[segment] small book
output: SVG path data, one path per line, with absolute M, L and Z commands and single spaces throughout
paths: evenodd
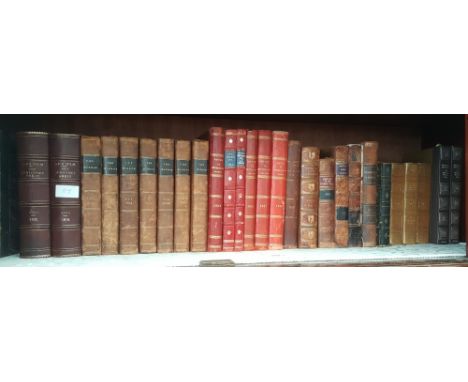
M 450 203 L 449 226 L 449 243 L 459 243 L 460 219 L 460 211 L 462 182 L 463 148 L 451 146 L 451 158 L 450 181 Z
M 349 168 L 348 162 L 349 150 L 348 146 L 336 146 L 334 151 L 335 161 L 335 240 L 337 247 L 347 247 L 349 239 L 349 226 L 348 222 L 349 202 L 349 178 L 348 174 Z
M 418 204 L 417 200 L 418 194 L 418 167 L 416 163 L 405 163 L 405 177 L 404 188 L 403 211 L 403 231 L 402 238 L 403 244 L 416 244 L 416 237 L 418 222 L 417 220 L 418 216 Z
M 418 185 L 417 208 L 418 210 L 416 240 L 418 244 L 429 242 L 429 224 L 430 212 L 429 207 L 430 203 L 431 183 L 431 168 L 430 164 L 424 163 L 417 163 L 418 171 Z
M 401 163 L 392 163 L 391 178 L 390 214 L 390 218 L 389 241 L 391 245 L 403 244 L 403 230 L 404 208 L 404 198 L 405 176 L 405 165 Z
M 377 223 L 376 219 L 377 199 L 377 171 L 378 149 L 378 142 L 364 142 L 362 145 L 362 168 L 361 172 L 362 176 L 361 192 L 362 236 L 362 243 L 363 247 L 372 247 L 377 245 Z
M 300 187 L 301 154 L 301 143 L 296 140 L 290 140 L 288 144 L 288 158 L 286 186 L 286 204 L 284 230 L 284 248 L 298 248 L 299 209 Z
M 174 252 L 188 252 L 190 249 L 190 172 L 191 146 L 191 142 L 187 140 L 177 140 L 175 143 L 175 199 L 174 226 Z
M 246 161 L 245 207 L 244 212 L 244 250 L 255 250 L 255 232 L 256 210 L 257 177 L 257 161 L 258 139 L 258 131 L 254 130 L 249 130 L 247 134 Z
M 235 226 L 236 189 L 236 174 L 237 152 L 237 130 L 225 130 L 224 173 L 224 198 L 223 221 L 223 251 L 233 251 L 235 238 L 234 232 Z
M 334 159 L 328 158 L 320 159 L 319 178 L 319 197 L 318 220 L 318 243 L 319 247 L 326 248 L 335 247 L 335 231 L 334 227 L 335 221 L 335 163 Z
M 350 144 L 348 154 L 348 164 L 349 168 L 348 175 L 349 173 L 348 184 L 349 193 L 348 200 L 348 233 L 349 237 L 348 242 L 348 247 L 362 247 L 361 207 L 361 145 L 357 144 Z
M 391 177 L 392 163 L 379 163 L 377 169 L 377 244 L 380 246 L 389 245 L 390 219 L 390 206 L 391 184 Z
M 244 214 L 245 210 L 245 199 L 246 177 L 246 159 L 247 137 L 247 130 L 243 129 L 238 129 L 237 132 L 236 165 L 236 184 L 235 219 L 234 242 L 234 251 L 243 251 L 244 247 L 244 230 L 245 218 Z

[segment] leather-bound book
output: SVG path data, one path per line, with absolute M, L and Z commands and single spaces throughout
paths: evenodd
M 377 215 L 376 211 L 377 207 L 377 171 L 378 149 L 378 142 L 364 142 L 362 145 L 362 185 L 361 202 L 362 224 L 362 243 L 363 247 L 371 247 L 377 245 Z
M 286 187 L 286 204 L 284 230 L 284 248 L 298 248 L 299 207 L 300 187 L 301 142 L 294 140 L 290 140 L 288 144 L 288 161 Z
M 268 249 L 283 249 L 286 200 L 286 184 L 288 161 L 288 132 L 278 131 L 273 131 L 272 136 L 272 160 L 271 183 L 271 196 L 269 218 L 269 236 Z
M 237 136 L 237 130 L 231 130 L 225 130 L 224 163 L 224 197 L 223 220 L 223 251 L 234 251 L 234 242 L 235 216 L 236 194 L 236 184 Z
M 245 203 L 246 167 L 246 158 L 247 136 L 247 130 L 243 129 L 238 129 L 237 132 L 236 166 L 236 195 L 235 216 L 234 247 L 234 251 L 243 251 L 244 247 L 244 227 L 245 221 L 244 217 Z
M 258 130 L 258 144 L 257 167 L 257 187 L 256 210 L 255 233 L 255 248 L 259 250 L 264 250 L 268 249 L 269 235 L 269 221 L 270 207 L 271 185 L 271 169 L 272 137 L 272 132 L 267 130 Z
M 318 246 L 324 248 L 336 247 L 334 230 L 335 221 L 335 163 L 334 159 L 328 158 L 320 159 L 319 176 L 319 197 L 318 220 Z
M 349 168 L 348 162 L 349 150 L 348 146 L 336 146 L 334 151 L 335 161 L 335 242 L 338 247 L 347 247 L 349 238 L 348 218 L 349 204 L 349 178 L 348 174 Z
M 109 255 L 118 253 L 119 237 L 119 181 L 118 168 L 119 146 L 118 138 L 114 136 L 101 136 L 103 169 L 102 182 L 102 242 L 102 254 Z
M 175 190 L 174 213 L 174 252 L 188 252 L 190 249 L 190 170 L 191 148 L 191 142 L 187 140 L 177 140 L 175 143 Z
M 449 243 L 449 221 L 450 199 L 450 173 L 451 165 L 450 160 L 451 154 L 451 150 L 449 146 L 437 145 L 433 150 L 432 158 L 431 185 L 430 225 L 429 238 L 431 243 L 440 244 L 445 244 Z
M 138 137 L 119 137 L 120 163 L 120 213 L 119 218 L 120 222 L 119 229 L 119 250 L 120 254 L 138 254 L 139 235 L 138 233 L 139 227 L 139 202 L 138 167 L 139 145 Z
M 212 252 L 221 251 L 223 246 L 223 218 L 224 184 L 224 132 L 222 128 L 218 127 L 211 127 L 209 133 L 209 168 L 208 191 L 208 237 L 207 241 L 208 251 Z
M 389 241 L 391 245 L 403 244 L 403 227 L 404 205 L 405 170 L 405 165 L 400 163 L 392 163 L 391 178 L 390 216 L 390 220 Z
M 190 237 L 191 252 L 207 251 L 207 228 L 208 206 L 208 168 L 209 146 L 208 141 L 202 140 L 194 140 L 192 143 L 192 169 L 191 192 L 191 239 Z
M 403 244 L 416 244 L 416 236 L 418 221 L 417 222 L 418 214 L 418 204 L 417 200 L 418 194 L 418 167 L 416 163 L 405 163 L 405 184 L 404 188 L 403 219 Z
M 418 173 L 418 188 L 417 205 L 418 213 L 417 222 L 416 243 L 429 243 L 429 219 L 430 215 L 429 212 L 431 185 L 431 174 L 430 176 L 431 168 L 429 163 L 417 163 Z
M 389 244 L 390 216 L 390 205 L 391 183 L 391 177 L 392 163 L 379 163 L 377 170 L 377 244 L 381 246 Z
M 349 146 L 348 159 L 349 172 L 348 185 L 349 190 L 348 203 L 349 203 L 348 210 L 348 233 L 349 237 L 348 242 L 348 247 L 358 247 L 362 246 L 361 208 L 361 145 L 357 144 L 350 144 Z
M 142 138 L 139 141 L 140 150 L 139 153 L 139 253 L 155 253 L 157 249 L 156 231 L 157 221 L 157 143 L 156 139 Z
M 160 138 L 158 144 L 158 170 L 159 174 L 158 183 L 158 200 L 157 204 L 158 210 L 157 234 L 158 252 L 162 253 L 169 252 L 173 252 L 174 248 L 174 161 L 174 140 Z
M 462 174 L 463 148 L 451 146 L 451 158 L 450 181 L 450 203 L 449 226 L 449 243 L 459 243 L 460 219 L 460 209 L 462 189 Z
M 101 143 L 100 137 L 92 136 L 81 136 L 81 205 L 82 241 L 82 255 L 101 255 L 101 190 L 102 168 Z
M 17 137 L 18 183 L 19 224 L 20 230 L 20 257 L 32 258 L 49 257 L 51 253 L 50 226 L 49 159 L 49 147 L 48 134 L 41 132 L 18 132 Z
M 247 131 L 246 165 L 246 182 L 245 199 L 244 222 L 244 250 L 255 250 L 255 231 L 256 209 L 257 177 L 258 131 L 255 130 Z
M 51 248 L 52 256 L 77 256 L 81 255 L 81 217 L 80 194 L 80 180 L 81 176 L 80 165 L 80 136 L 75 134 L 62 134 L 56 133 L 50 135 L 50 169 L 51 213 Z
M 301 155 L 300 193 L 299 230 L 299 248 L 316 248 L 318 244 L 318 216 L 319 194 L 319 159 L 320 153 L 318 148 L 314 147 L 303 147 Z

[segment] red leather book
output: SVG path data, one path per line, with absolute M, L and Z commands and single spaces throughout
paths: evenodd
M 236 174 L 237 130 L 226 130 L 225 133 L 224 160 L 224 197 L 223 220 L 223 251 L 234 251 L 234 240 L 236 197 Z
M 271 184 L 271 197 L 269 223 L 269 240 L 268 249 L 282 249 L 283 247 L 286 197 L 286 184 L 288 157 L 288 132 L 278 131 L 272 132 L 272 161 Z
M 223 235 L 223 207 L 224 185 L 224 132 L 222 128 L 216 127 L 211 127 L 209 134 L 209 172 L 208 195 L 208 240 L 207 238 L 208 251 L 213 252 L 222 251 Z
M 237 251 L 243 251 L 244 247 L 244 223 L 245 225 L 244 216 L 245 203 L 246 169 L 246 164 L 245 160 L 247 143 L 247 130 L 243 129 L 237 129 L 236 170 L 236 198 L 235 217 L 234 250 Z
M 245 201 L 244 218 L 244 250 L 255 250 L 255 231 L 256 209 L 257 174 L 257 161 L 258 139 L 258 130 L 247 131 L 246 163 Z
M 267 130 L 258 130 L 258 145 L 257 168 L 257 189 L 256 210 L 255 233 L 255 249 L 264 250 L 268 249 L 269 235 L 270 196 L 271 182 L 271 169 L 272 137 L 272 132 Z

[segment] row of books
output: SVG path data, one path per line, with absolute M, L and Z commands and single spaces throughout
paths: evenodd
M 300 141 L 290 140 L 287 131 L 224 130 L 216 127 L 209 130 L 209 140 L 183 140 L 104 136 L 98 137 L 38 132 L 21 132 L 17 134 L 18 196 L 21 257 L 33 257 L 202 251 L 231 251 L 298 248 L 365 246 L 435 242 L 445 243 L 458 241 L 461 179 L 461 149 L 442 146 L 435 147 L 431 166 L 424 163 L 378 163 L 378 142 L 335 146 L 333 158 L 321 158 L 318 147 L 301 147 Z

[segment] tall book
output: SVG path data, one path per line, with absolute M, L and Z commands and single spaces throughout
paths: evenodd
M 49 257 L 51 253 L 50 222 L 50 202 L 49 181 L 50 177 L 49 164 L 49 146 L 48 133 L 40 132 L 18 132 L 17 137 L 18 183 L 19 224 L 20 230 L 20 257 L 31 258 Z
M 320 159 L 319 176 L 319 197 L 318 220 L 318 243 L 319 247 L 326 248 L 335 247 L 335 231 L 334 227 L 335 223 L 335 163 L 334 159 L 328 158 Z
M 256 209 L 257 177 L 258 131 L 254 130 L 249 130 L 247 134 L 246 161 L 246 179 L 244 219 L 244 250 L 255 250 L 255 231 Z
M 296 140 L 290 140 L 288 144 L 288 156 L 286 188 L 286 204 L 284 230 L 284 248 L 298 248 L 299 207 L 300 189 L 301 148 L 301 143 Z
M 418 205 L 417 201 L 418 193 L 418 167 L 416 163 L 405 163 L 405 179 L 404 188 L 403 211 L 403 234 L 402 236 L 403 244 L 416 244 L 416 239 L 418 220 L 417 222 L 418 214 Z
M 348 221 L 349 203 L 349 166 L 348 162 L 349 150 L 348 146 L 336 146 L 334 151 L 335 163 L 335 242 L 338 247 L 347 247 L 349 239 L 349 225 Z
M 162 253 L 169 252 L 173 252 L 174 248 L 174 140 L 161 138 L 158 143 L 158 200 L 157 204 L 158 212 L 157 234 L 158 252 Z
M 237 132 L 236 165 L 236 196 L 235 217 L 234 248 L 235 251 L 244 251 L 244 232 L 245 218 L 244 214 L 245 206 L 246 170 L 246 159 L 247 137 L 247 130 L 243 129 L 238 129 Z
M 101 255 L 101 188 L 102 170 L 101 141 L 100 137 L 92 136 L 81 136 L 81 143 L 81 213 L 82 235 L 82 255 Z
M 80 165 L 80 136 L 75 134 L 65 134 L 55 133 L 50 135 L 50 160 L 51 222 L 51 250 L 52 256 L 76 256 L 81 255 L 81 225 L 80 180 L 81 176 Z
M 157 250 L 157 239 L 156 235 L 157 219 L 157 144 L 156 139 L 141 138 L 139 141 L 140 150 L 139 151 L 139 253 L 155 253 Z
M 449 226 L 449 243 L 458 243 L 459 241 L 461 197 L 462 182 L 463 148 L 451 146 L 451 159 L 450 182 L 450 203 Z
M 258 250 L 264 250 L 268 249 L 269 233 L 269 225 L 271 180 L 272 144 L 272 132 L 267 130 L 258 130 L 258 145 L 257 168 L 257 186 L 256 209 L 255 234 L 255 248 Z
M 430 176 L 431 169 L 430 164 L 426 163 L 417 163 L 418 181 L 417 210 L 418 208 L 416 239 L 416 243 L 429 243 L 429 223 L 430 213 L 429 209 L 431 188 L 431 174 Z
M 235 238 L 234 234 L 235 224 L 236 187 L 236 183 L 237 139 L 237 130 L 225 130 L 224 162 L 224 197 L 223 220 L 223 251 L 233 251 Z
M 117 137 L 113 136 L 101 136 L 103 169 L 101 194 L 102 200 L 102 254 L 110 255 L 118 253 L 119 237 L 119 177 L 118 172 L 119 142 Z
M 208 251 L 212 252 L 221 251 L 223 247 L 223 220 L 224 188 L 224 132 L 222 128 L 218 127 L 211 127 L 209 133 L 209 172 L 208 195 L 208 237 L 207 241 Z
M 362 145 L 362 181 L 361 202 L 362 224 L 362 243 L 363 247 L 371 247 L 377 245 L 377 223 L 376 219 L 377 199 L 377 171 L 378 149 L 378 142 L 364 142 Z
M 349 146 L 348 159 L 349 171 L 348 186 L 349 190 L 348 203 L 348 233 L 349 237 L 348 242 L 348 247 L 358 247 L 362 246 L 361 208 L 361 145 L 357 144 L 350 144 Z
M 272 159 L 271 182 L 271 196 L 269 216 L 269 234 L 268 249 L 283 249 L 286 200 L 286 184 L 288 161 L 288 132 L 280 131 L 273 131 L 272 136 Z
M 389 244 L 390 218 L 390 204 L 392 163 L 379 163 L 377 169 L 377 244 L 381 246 Z
M 449 243 L 449 222 L 450 200 L 450 190 L 451 148 L 448 146 L 437 145 L 433 150 L 432 159 L 431 184 L 431 202 L 430 209 L 431 213 L 430 220 L 430 227 L 429 238 L 431 243 L 440 244 L 445 244 Z
M 299 228 L 299 248 L 316 248 L 318 244 L 318 219 L 319 197 L 319 149 L 316 147 L 303 147 L 301 155 L 300 195 Z
M 187 140 L 177 140 L 175 143 L 175 188 L 174 215 L 174 252 L 188 252 L 190 249 L 190 172 L 191 146 L 191 142 Z
M 194 140 L 192 143 L 192 165 L 191 196 L 191 221 L 190 225 L 191 233 L 190 241 L 191 251 L 195 252 L 207 250 L 207 228 L 208 206 L 208 168 L 209 146 L 208 141 L 202 140 Z
M 405 171 L 405 165 L 400 163 L 392 163 L 391 178 L 390 214 L 390 218 L 389 241 L 391 245 L 403 244 L 403 228 L 404 206 Z

